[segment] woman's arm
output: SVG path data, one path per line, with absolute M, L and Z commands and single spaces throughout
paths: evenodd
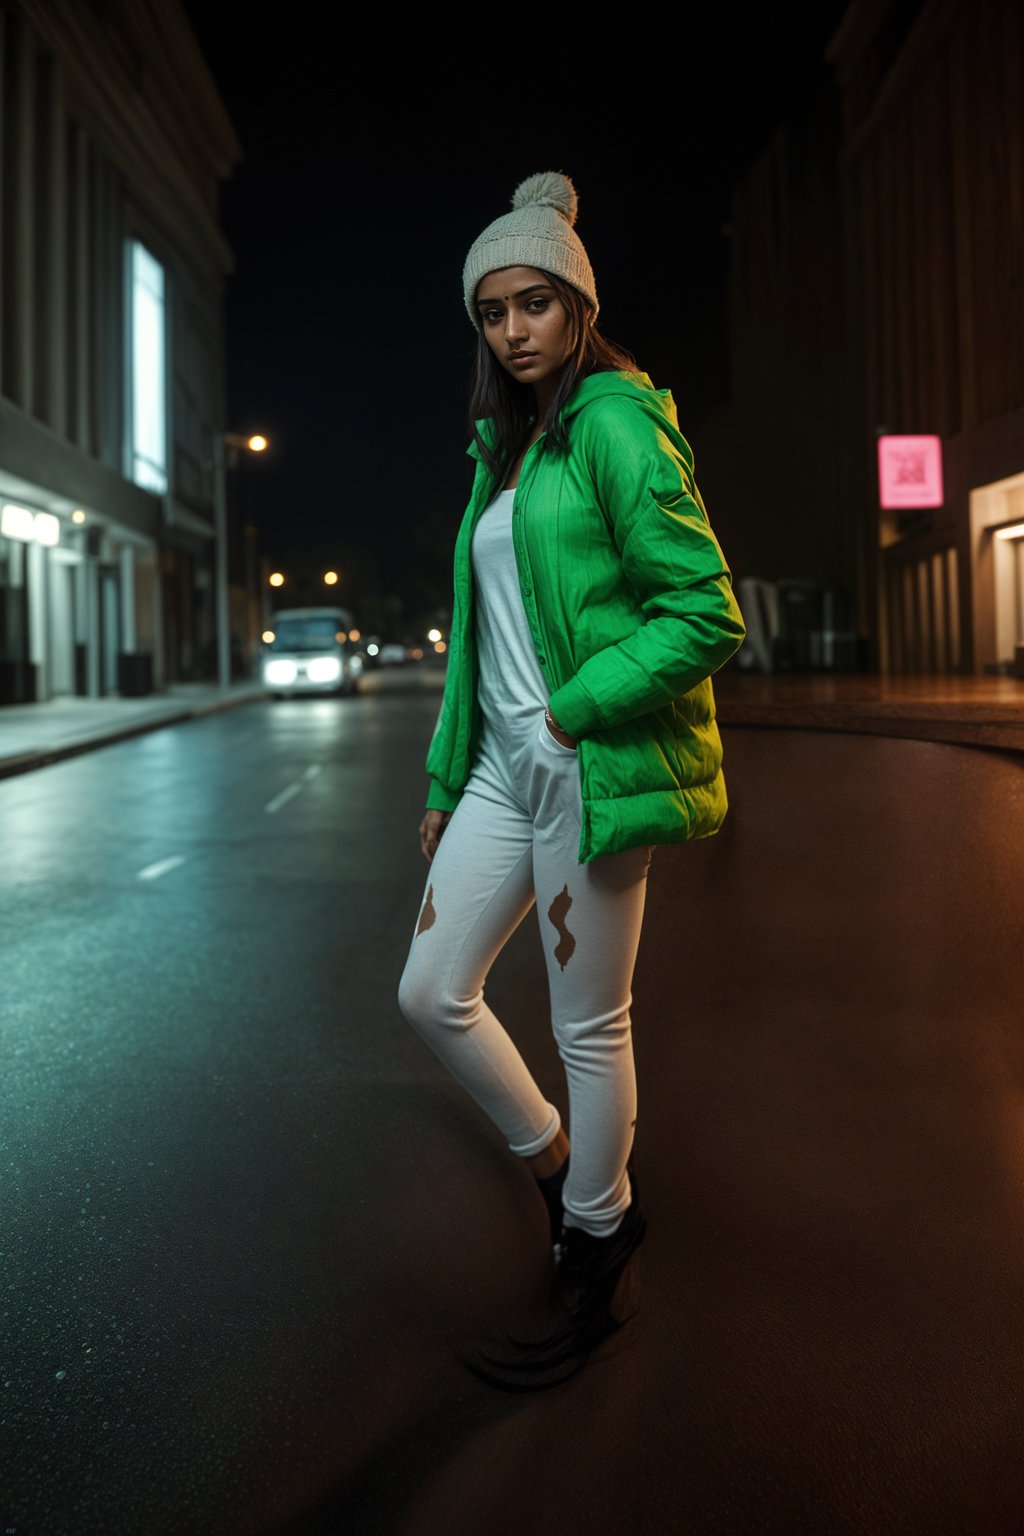
M 431 751 L 441 729 L 442 721 L 445 711 L 449 704 L 448 690 L 449 674 L 446 678 L 438 713 L 427 750 L 427 761 L 429 785 L 426 803 L 426 810 L 438 810 L 449 813 L 454 810 L 461 796 L 461 792 L 451 793 L 439 779 L 429 772 Z
M 609 517 L 624 574 L 641 599 L 644 620 L 632 634 L 592 655 L 550 700 L 550 712 L 566 732 L 576 738 L 645 714 L 690 691 L 724 664 L 741 645 L 747 631 L 732 589 L 731 573 L 698 498 L 686 459 L 668 431 L 642 403 L 626 396 L 609 396 L 580 413 L 580 446 L 590 466 L 599 498 Z

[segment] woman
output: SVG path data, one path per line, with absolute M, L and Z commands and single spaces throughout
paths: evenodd
M 574 228 L 578 200 L 568 177 L 543 172 L 517 187 L 511 212 L 493 221 L 472 246 L 463 273 L 465 303 L 479 336 L 472 406 L 475 480 L 455 547 L 453 616 L 445 692 L 425 764 L 431 781 L 419 837 L 430 870 L 398 995 L 403 1014 L 499 1127 L 511 1150 L 528 1164 L 548 1208 L 558 1287 L 568 1315 L 559 1330 L 500 1364 L 513 1371 L 584 1364 L 596 1343 L 621 1326 L 610 1309 L 615 1285 L 645 1232 L 632 1156 L 637 1098 L 631 1035 L 631 986 L 653 847 L 716 834 L 728 809 L 710 676 L 739 648 L 745 634 L 728 567 L 707 520 L 672 400 L 596 329 L 598 303 L 592 267 Z M 543 938 L 554 1035 L 566 1073 L 572 1143 L 513 1043 L 483 998 L 489 966 L 536 901 Z M 498 1386 L 521 1386 L 470 1366 Z

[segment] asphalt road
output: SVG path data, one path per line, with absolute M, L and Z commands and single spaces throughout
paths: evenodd
M 547 1219 L 529 1173 L 404 1021 L 394 999 L 427 871 L 416 839 L 425 785 L 422 760 L 440 699 L 423 675 L 393 675 L 358 699 L 258 702 L 1 782 L 0 1529 L 21 1536 L 364 1536 L 620 1536 L 620 1532 L 1019 1536 L 1021 1512 L 1020 946 L 1007 958 L 991 913 L 1019 937 L 1020 768 L 1007 757 L 927 744 L 738 729 L 725 735 L 732 811 L 720 837 L 656 853 L 634 997 L 639 1092 L 638 1165 L 651 1230 L 635 1264 L 639 1317 L 591 1371 L 555 1392 L 507 1398 L 467 1375 L 456 1354 L 501 1326 L 525 1331 L 545 1314 Z M 547 1093 L 566 1111 L 565 1082 L 546 1020 L 546 984 L 533 913 L 495 964 L 487 991 Z

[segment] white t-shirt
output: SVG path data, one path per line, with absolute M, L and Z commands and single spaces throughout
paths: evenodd
M 537 710 L 547 708 L 549 692 L 538 663 L 522 599 L 512 536 L 513 489 L 501 491 L 478 519 L 472 538 L 471 555 L 475 587 L 476 636 L 479 665 L 478 698 L 486 723 L 501 736 L 506 736 L 510 727 L 517 735 L 537 719 Z

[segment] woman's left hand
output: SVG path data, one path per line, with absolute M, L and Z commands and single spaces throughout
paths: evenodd
M 545 724 L 550 733 L 561 743 L 566 746 L 572 748 L 576 747 L 577 741 L 559 726 L 548 710 L 545 715 Z

